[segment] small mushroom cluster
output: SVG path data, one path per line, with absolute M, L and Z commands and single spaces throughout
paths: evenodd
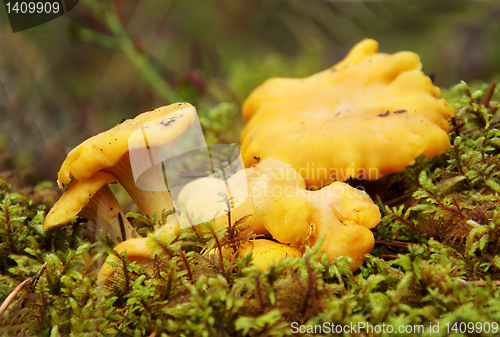
M 380 220 L 380 212 L 367 195 L 343 183 L 351 178 L 375 180 L 389 173 L 400 172 L 414 163 L 418 156 L 432 157 L 444 153 L 450 145 L 448 135 L 448 120 L 455 113 L 440 95 L 440 91 L 422 71 L 419 56 L 411 52 L 401 52 L 391 55 L 377 52 L 379 43 L 367 38 L 356 45 L 341 62 L 319 73 L 303 79 L 271 78 L 254 90 L 243 104 L 243 115 L 248 121 L 241 135 L 241 150 L 245 166 L 257 168 L 272 159 L 283 163 L 278 167 L 266 168 L 257 181 L 253 178 L 248 179 L 254 210 L 255 222 L 266 229 L 278 243 L 258 240 L 253 243 L 254 263 L 263 268 L 284 256 L 295 256 L 306 245 L 312 245 L 322 236 L 325 240 L 321 249 L 331 259 L 344 255 L 352 258 L 351 268 L 355 270 L 375 244 L 371 230 Z
M 146 262 L 151 259 L 152 248 L 145 244 L 145 238 L 139 238 L 135 229 L 128 221 L 107 184 L 118 183 L 123 186 L 137 206 L 142 214 L 149 216 L 156 214 L 159 218 L 163 210 L 174 211 L 174 203 L 161 170 L 161 165 L 159 153 L 160 148 L 172 143 L 197 119 L 195 108 L 187 103 L 178 103 L 144 112 L 133 119 L 123 121 L 113 128 L 88 139 L 73 149 L 67 156 L 58 174 L 58 183 L 60 188 L 67 188 L 63 195 L 47 214 L 44 224 L 45 230 L 72 220 L 78 215 L 96 223 L 98 228 L 109 232 L 113 241 L 117 244 L 115 250 L 120 253 L 127 249 L 127 258 L 132 261 Z M 180 227 L 177 217 L 173 211 L 158 232 L 166 231 L 175 235 Z M 105 262 L 102 272 L 108 275 L 112 273 Z M 137 185 L 153 186 L 151 188 L 141 188 Z M 101 275 L 99 283 L 103 283 L 104 279 Z
M 326 253 L 332 259 L 345 254 L 353 259 L 351 267 L 356 270 L 357 264 L 364 261 L 364 255 L 374 247 L 374 237 L 370 229 L 377 225 L 380 220 L 380 213 L 378 208 L 366 193 L 341 182 L 335 182 L 320 190 L 313 191 L 307 190 L 305 181 L 291 165 L 277 159 L 270 158 L 262 161 L 258 164 L 239 171 L 226 181 L 234 201 L 234 205 L 231 210 L 233 219 L 247 218 L 247 225 L 251 225 L 255 234 L 271 236 L 275 241 L 263 238 L 245 243 L 238 253 L 242 258 L 251 251 L 253 255 L 253 263 L 262 269 L 285 257 L 301 257 L 306 245 L 312 246 L 323 236 L 324 241 L 320 251 Z M 198 179 L 186 185 L 181 192 L 178 200 L 183 203 L 188 211 L 206 221 L 213 219 L 213 226 L 219 228 L 228 226 L 228 216 L 219 214 L 224 212 L 225 204 L 220 203 L 219 193 L 227 190 L 224 180 L 211 177 Z
M 241 135 L 243 161 L 247 167 L 267 158 L 276 158 L 292 165 L 304 178 L 308 187 L 320 188 L 334 181 L 345 181 L 350 178 L 377 179 L 389 173 L 400 172 L 406 167 L 414 164 L 419 155 L 431 157 L 444 153 L 450 144 L 447 132 L 449 127 L 447 119 L 455 113 L 440 96 L 440 91 L 421 70 L 421 64 L 417 54 L 405 51 L 392 54 L 377 53 L 378 45 L 375 40 L 365 39 L 356 45 L 341 62 L 319 73 L 303 79 L 271 78 L 253 91 L 244 103 L 242 114 L 248 121 Z
M 243 161 L 246 167 L 226 180 L 206 177 L 192 181 L 180 191 L 177 201 L 183 205 L 185 212 L 169 216 L 167 224 L 158 230 L 176 234 L 181 223 L 193 223 L 189 216 L 195 215 L 199 221 L 211 221 L 216 228 L 227 227 L 226 204 L 220 202 L 220 192 L 229 191 L 233 202 L 231 213 L 233 221 L 244 218 L 256 234 L 268 237 L 243 244 L 238 253 L 243 257 L 252 251 L 255 265 L 262 269 L 286 256 L 301 257 L 305 246 L 315 244 L 320 238 L 324 238 L 320 251 L 327 254 L 330 260 L 343 256 L 351 257 L 353 271 L 375 244 L 371 230 L 381 221 L 379 209 L 366 193 L 343 183 L 350 178 L 377 179 L 386 174 L 397 172 L 414 163 L 418 156 L 432 157 L 443 153 L 449 146 L 447 119 L 454 114 L 429 78 L 422 73 L 418 55 L 410 52 L 401 52 L 391 55 L 377 52 L 377 41 L 366 39 L 356 45 L 343 60 L 331 68 L 304 79 L 273 78 L 268 80 L 252 92 L 243 105 L 243 116 L 249 121 L 241 135 Z M 124 187 L 143 214 L 148 215 L 174 209 L 174 203 L 161 171 L 160 148 L 171 143 L 196 120 L 196 111 L 187 103 L 178 103 L 142 114 L 84 142 L 69 153 L 59 173 L 60 188 L 72 182 L 63 196 L 47 215 L 45 229 L 67 222 L 78 214 L 95 222 L 123 241 L 116 246 L 118 253 L 126 250 L 128 259 L 143 263 L 152 262 L 152 246 L 146 245 L 146 238 L 140 238 L 125 217 L 107 185 L 118 182 Z M 101 271 L 100 284 L 113 270 L 105 263 Z M 138 186 L 139 180 L 157 188 L 145 189 Z M 136 173 L 133 167 L 147 166 Z

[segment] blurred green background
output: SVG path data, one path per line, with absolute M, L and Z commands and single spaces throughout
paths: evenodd
M 435 85 L 447 87 L 460 81 L 491 80 L 500 77 L 500 1 L 408 1 L 232 0 L 167 0 L 163 1 L 129 0 L 104 1 L 80 0 L 79 4 L 66 15 L 48 23 L 22 32 L 12 33 L 5 9 L 0 10 L 0 171 L 12 170 L 28 184 L 34 185 L 46 179 L 55 181 L 59 167 L 69 151 L 84 140 L 144 111 L 176 101 L 188 101 L 196 106 L 209 143 L 238 142 L 240 131 L 244 123 L 239 114 L 241 104 L 250 91 L 270 76 L 306 77 L 338 62 L 354 44 L 367 37 L 379 40 L 381 52 L 414 51 L 421 56 L 424 72 L 436 74 Z

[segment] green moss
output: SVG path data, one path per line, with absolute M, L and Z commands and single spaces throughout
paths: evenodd
M 242 219 L 233 229 L 214 233 L 207 224 L 203 235 L 196 226 L 183 229 L 178 238 L 152 235 L 151 219 L 129 213 L 138 222 L 143 222 L 142 231 L 156 247 L 154 262 L 148 266 L 128 262 L 124 255 L 113 265 L 118 272 L 110 279 L 111 285 L 104 289 L 96 289 L 97 269 L 106 254 L 117 254 L 109 245 L 106 235 L 92 235 L 81 220 L 47 232 L 43 231 L 43 208 L 12 188 L 6 180 L 0 180 L 0 302 L 24 279 L 37 275 L 45 262 L 47 267 L 34 286 L 25 286 L 0 319 L 1 335 L 56 335 L 189 336 L 289 336 L 303 325 L 302 331 L 314 331 L 314 326 L 323 326 L 324 332 L 334 324 L 356 327 L 345 334 L 355 336 L 366 333 L 355 328 L 372 325 L 424 327 L 425 331 L 414 335 L 444 335 L 472 323 L 499 323 L 500 294 L 496 280 L 500 280 L 500 206 L 499 197 L 500 123 L 498 115 L 498 92 L 487 102 L 489 86 L 481 84 L 472 86 L 463 83 L 444 93 L 456 109 L 456 116 L 451 123 L 450 149 L 438 158 L 418 160 L 417 164 L 403 172 L 385 178 L 372 197 L 378 201 L 384 214 L 382 221 L 374 230 L 378 244 L 359 271 L 354 274 L 348 267 L 348 259 L 342 258 L 329 262 L 317 252 L 321 243 L 308 249 L 304 258 L 287 258 L 263 272 L 253 265 L 251 255 L 239 259 L 231 248 L 247 240 Z M 218 249 L 224 245 L 230 254 L 224 258 Z M 386 331 L 375 335 L 394 335 Z M 229 105 L 217 109 L 232 109 Z

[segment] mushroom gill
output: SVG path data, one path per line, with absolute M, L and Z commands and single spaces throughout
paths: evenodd
M 51 209 L 47 215 L 44 224 L 44 231 L 52 227 L 66 223 L 75 219 L 77 215 L 90 220 L 96 224 L 97 228 L 109 232 L 112 240 L 116 243 L 118 237 L 123 241 L 132 238 L 138 237 L 136 230 L 129 222 L 123 212 L 118 202 L 107 185 L 112 183 L 116 183 L 117 179 L 112 174 L 102 171 L 98 171 L 88 178 L 81 180 L 74 180 L 62 196 Z

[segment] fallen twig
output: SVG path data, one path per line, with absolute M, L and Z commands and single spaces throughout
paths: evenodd
M 17 295 L 23 288 L 25 286 L 28 284 L 36 285 L 36 283 L 39 278 L 43 273 L 47 265 L 47 263 L 45 263 L 40 270 L 37 275 L 36 275 L 25 280 L 21 283 L 9 294 L 0 307 L 0 316 L 6 310 L 10 303 Z
M 395 260 L 399 258 L 399 257 L 395 255 L 386 254 L 382 254 L 377 256 L 376 257 L 386 260 Z
M 397 204 L 404 200 L 409 199 L 412 197 L 413 192 L 411 192 L 398 197 L 392 199 L 384 203 L 385 205 L 390 206 L 394 204 Z
M 375 240 L 375 243 L 389 246 L 393 246 L 406 248 L 407 247 L 410 245 L 415 245 L 415 244 L 407 242 L 398 241 L 390 240 Z

